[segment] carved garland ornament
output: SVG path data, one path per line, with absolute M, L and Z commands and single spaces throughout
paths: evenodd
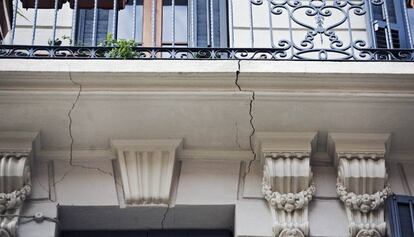
M 379 191 L 373 194 L 366 194 L 358 195 L 353 192 L 348 192 L 346 187 L 342 185 L 339 181 L 336 186 L 337 186 L 337 192 L 341 201 L 348 207 L 353 210 L 360 211 L 366 213 L 377 210 L 382 207 L 385 201 L 392 193 L 390 186 L 388 185 L 381 191 Z
M 27 196 L 29 196 L 31 192 L 31 186 L 32 185 L 28 184 L 19 190 L 14 191 L 10 193 L 0 193 L 0 213 L 3 213 L 4 211 L 14 209 L 21 206 L 25 200 Z
M 305 190 L 301 191 L 297 193 L 289 193 L 283 194 L 275 191 L 273 192 L 269 183 L 263 178 L 262 187 L 262 191 L 266 199 L 272 207 L 277 208 L 275 209 L 283 210 L 290 213 L 296 210 L 302 209 L 308 205 L 316 191 L 315 185 L 313 183 Z

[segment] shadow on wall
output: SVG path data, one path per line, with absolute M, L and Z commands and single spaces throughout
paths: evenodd
M 172 208 L 160 207 L 138 207 L 120 208 L 117 206 L 58 206 L 61 236 L 85 236 L 80 232 L 90 231 L 94 231 L 98 234 L 104 231 L 121 231 L 115 236 L 123 236 L 124 232 L 126 237 L 134 231 L 134 236 L 139 236 L 144 233 L 149 234 L 148 230 L 154 230 L 171 229 L 183 231 L 176 234 L 185 232 L 185 236 L 214 236 L 225 237 L 233 233 L 235 205 L 178 205 Z M 216 230 L 217 232 L 205 233 L 201 230 Z M 159 237 L 160 236 L 158 231 L 149 233 Z M 199 232 L 195 232 L 187 233 L 190 230 L 200 230 Z M 72 235 L 76 232 L 80 235 Z

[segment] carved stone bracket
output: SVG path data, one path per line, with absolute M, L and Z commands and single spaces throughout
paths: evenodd
M 308 209 L 308 205 L 316 191 L 315 187 L 312 181 L 312 175 L 310 167 L 310 159 L 315 142 L 316 133 L 257 133 L 255 141 L 256 152 L 260 157 L 263 168 L 263 174 L 262 191 L 265 198 L 268 202 L 272 218 L 274 236 L 285 237 L 303 237 L 307 236 L 309 232 Z
M 334 157 L 338 168 L 337 191 L 339 198 L 345 205 L 349 223 L 349 231 L 351 237 L 383 237 L 386 233 L 386 225 L 384 219 L 384 202 L 392 193 L 391 189 L 387 181 L 387 174 L 385 164 L 385 159 L 389 150 L 390 138 L 390 134 L 359 134 L 331 133 L 328 138 L 328 152 Z
M 176 157 L 176 152 L 182 148 L 182 139 L 174 139 L 172 140 L 115 140 L 111 141 L 112 146 L 116 149 L 120 169 L 125 201 L 127 205 L 170 205 L 170 196 Z
M 13 237 L 17 236 L 18 219 L 24 202 L 31 192 L 31 168 L 32 158 L 34 155 L 34 149 L 37 143 L 38 133 L 9 132 L 0 132 L 0 212 L 1 216 L 0 219 L 1 224 L 0 229 L 0 237 Z

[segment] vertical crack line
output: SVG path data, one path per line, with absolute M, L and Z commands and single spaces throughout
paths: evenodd
M 245 175 L 245 177 L 250 173 L 253 162 L 256 161 L 257 155 L 254 149 L 253 143 L 253 139 L 256 132 L 256 129 L 254 123 L 253 109 L 253 105 L 255 100 L 255 91 L 253 90 L 247 90 L 242 88 L 239 83 L 239 76 L 241 72 L 241 60 L 238 60 L 238 68 L 236 72 L 235 84 L 240 92 L 247 92 L 251 93 L 251 98 L 249 104 L 249 115 L 250 119 L 249 122 L 251 127 L 251 131 L 252 131 L 249 137 L 249 144 L 251 152 L 254 158 L 250 160 L 248 164 L 247 171 Z
M 73 150 L 74 140 L 72 132 L 73 119 L 72 118 L 72 113 L 76 106 L 79 100 L 82 90 L 82 86 L 81 84 L 74 81 L 72 77 L 71 72 L 69 72 L 69 78 L 71 82 L 75 85 L 79 87 L 79 89 L 76 97 L 72 105 L 67 114 L 69 121 L 68 127 L 70 139 L 70 146 L 69 163 L 72 167 L 73 163 Z
M 163 217 L 161 221 L 161 230 L 164 230 L 166 218 L 168 214 L 170 207 L 169 203 L 163 215 Z
M 241 67 L 240 63 L 241 65 L 241 60 L 238 60 L 238 68 L 236 72 L 236 75 L 235 84 L 238 88 L 239 91 L 243 91 L 240 85 L 239 84 L 239 76 Z
M 73 80 L 71 72 L 69 72 L 69 78 L 72 84 L 79 87 L 76 97 L 69 110 L 67 114 L 68 120 L 69 120 L 68 124 L 68 128 L 70 140 L 69 157 L 69 161 L 70 169 L 65 172 L 61 178 L 54 183 L 54 185 L 55 185 L 63 181 L 66 177 L 73 169 L 74 167 L 78 167 L 83 169 L 94 170 L 106 175 L 108 175 L 115 178 L 114 174 L 110 172 L 104 170 L 100 168 L 87 166 L 86 165 L 76 164 L 73 163 L 73 148 L 74 144 L 73 129 L 73 122 L 72 113 L 76 107 L 78 103 L 83 89 L 82 84 L 79 83 Z M 119 183 L 115 181 L 116 185 L 117 184 Z
M 249 142 L 251 151 L 253 155 L 253 160 L 252 158 L 249 162 L 247 171 L 246 176 L 250 173 L 252 164 L 255 160 L 256 162 L 257 155 L 254 149 L 253 142 L 254 136 L 256 132 L 256 129 L 253 122 L 254 121 L 253 110 L 253 104 L 255 100 L 255 92 L 253 91 L 251 91 L 252 95 L 249 106 L 249 110 L 250 122 L 249 120 L 251 127 L 252 131 L 249 138 Z

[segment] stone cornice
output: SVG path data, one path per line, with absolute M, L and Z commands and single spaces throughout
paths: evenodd
M 350 159 L 358 158 L 359 159 L 371 159 L 376 160 L 388 158 L 387 157 L 389 153 L 391 135 L 386 133 L 329 133 L 328 138 L 328 151 L 329 155 L 335 159 L 335 164 L 338 165 L 339 159 L 343 158 Z
M 1 59 L 0 64 L 0 89 L 30 89 L 35 90 L 48 89 L 52 90 L 65 89 L 77 89 L 69 80 L 69 72 L 74 81 L 81 83 L 84 90 L 142 90 L 146 91 L 163 90 L 178 91 L 223 90 L 234 91 L 235 72 L 238 71 L 238 61 L 227 61 L 207 60 L 203 61 L 181 60 L 146 60 L 139 61 L 127 60 L 12 60 Z M 269 91 L 275 90 L 284 91 L 292 90 L 297 91 L 357 91 L 386 92 L 395 91 L 400 93 L 405 91 L 409 92 L 414 90 L 413 70 L 410 63 L 380 62 L 339 62 L 263 61 L 241 61 L 240 82 L 245 89 L 249 89 Z

